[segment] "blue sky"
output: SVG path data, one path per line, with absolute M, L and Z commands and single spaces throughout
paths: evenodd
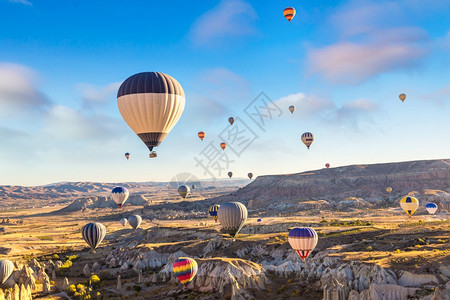
M 322 168 L 327 161 L 333 166 L 352 164 L 443 158 L 449 158 L 450 140 L 450 0 L 350 1 L 253 1 L 233 0 L 211 1 L 132 1 L 89 1 L 78 3 L 24 0 L 0 0 L 0 139 L 0 184 L 33 185 L 64 181 L 99 181 L 103 182 L 169 180 L 178 173 L 189 172 L 200 178 L 225 178 L 229 169 L 239 178 L 252 171 L 255 175 L 292 173 Z M 116 92 L 121 82 L 136 72 L 157 71 L 169 74 L 180 82 L 186 92 L 186 108 L 179 122 L 157 150 L 159 158 L 149 159 L 146 147 L 121 118 L 116 102 Z M 228 130 L 228 116 L 238 116 L 254 133 L 255 138 L 239 156 L 229 148 L 225 152 L 231 162 L 222 171 L 209 167 L 209 173 L 198 167 L 195 160 L 211 142 L 216 148 L 223 139 L 219 133 Z M 284 113 L 275 116 L 261 129 L 243 111 L 263 91 Z M 314 132 L 316 140 L 308 151 L 299 137 L 305 131 Z M 294 6 L 298 13 L 290 23 L 281 14 L 286 6 Z M 203 142 L 195 137 L 200 129 L 208 134 Z M 292 116 L 287 109 L 291 103 L 297 107 Z M 399 93 L 407 93 L 404 104 L 398 98 Z M 129 162 L 122 156 L 126 152 L 132 153 Z

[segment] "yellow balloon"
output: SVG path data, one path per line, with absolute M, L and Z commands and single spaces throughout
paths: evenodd
M 386 192 L 390 193 L 391 191 L 392 193 L 392 187 L 387 187 L 386 190 Z
M 419 202 L 417 198 L 409 196 L 406 196 L 400 200 L 400 205 L 403 210 L 411 217 L 414 212 L 415 212 L 419 205 Z

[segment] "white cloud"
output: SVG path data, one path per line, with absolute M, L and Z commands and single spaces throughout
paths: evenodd
M 303 93 L 297 93 L 286 96 L 279 99 L 274 103 L 281 108 L 287 110 L 290 105 L 294 105 L 296 109 L 294 113 L 295 116 L 306 117 L 313 117 L 323 113 L 328 112 L 334 108 L 334 104 L 331 100 L 323 98 L 318 97 L 314 95 L 306 95 Z
M 331 113 L 326 116 L 325 120 L 333 124 L 338 127 L 342 127 L 351 128 L 355 130 L 360 130 L 362 125 L 368 124 L 373 122 L 372 115 L 379 110 L 379 106 L 374 102 L 370 100 L 366 99 L 357 99 L 346 103 L 340 107 L 334 109 Z
M 50 101 L 40 92 L 36 86 L 37 76 L 35 72 L 29 68 L 21 65 L 8 63 L 0 64 L 0 116 L 7 118 L 15 118 L 29 112 L 44 111 L 51 105 Z
M 91 109 L 96 106 L 102 106 L 114 99 L 121 84 L 120 82 L 116 82 L 103 86 L 98 86 L 86 83 L 80 83 L 75 85 L 75 89 L 81 96 L 83 104 L 83 109 Z
M 30 6 L 32 6 L 32 3 L 30 1 L 24 0 L 8 0 L 8 2 L 14 3 L 18 3 Z
M 218 5 L 201 16 L 193 25 L 191 29 L 191 37 L 193 42 L 196 46 L 209 45 L 216 45 L 222 41 L 220 40 L 227 37 L 246 36 L 254 34 L 258 32 L 253 23 L 257 18 L 257 15 L 255 10 L 249 3 L 242 0 L 222 0 Z
M 421 42 L 427 39 L 423 30 L 416 28 L 401 28 L 399 29 L 373 31 L 371 35 L 370 40 L 361 42 L 351 42 L 347 41 L 316 49 L 311 49 L 308 53 L 308 67 L 310 72 L 320 74 L 327 80 L 334 83 L 357 84 L 381 73 L 401 68 L 415 66 L 428 53 L 427 49 Z

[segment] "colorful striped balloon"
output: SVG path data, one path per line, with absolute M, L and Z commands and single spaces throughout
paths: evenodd
M 295 8 L 291 7 L 288 7 L 284 9 L 283 13 L 286 19 L 290 22 L 294 17 L 296 13 L 296 12 Z
M 316 232 L 314 229 L 307 227 L 301 228 L 295 228 L 290 231 L 288 237 L 288 241 L 291 246 L 298 254 L 303 261 L 306 259 L 316 246 L 318 242 L 318 237 Z
M 419 205 L 419 200 L 414 197 L 407 196 L 407 197 L 402 198 L 400 201 L 400 205 L 403 210 L 411 217 L 414 212 L 415 212 Z
M 203 140 L 205 136 L 206 135 L 204 131 L 200 131 L 199 133 L 198 131 L 198 136 L 203 142 Z
M 173 271 L 175 276 L 179 279 L 182 284 L 186 286 L 190 281 L 192 281 L 195 276 L 197 272 L 198 268 L 197 262 L 194 259 L 185 257 L 180 257 L 174 262 L 173 267 Z
M 220 206 L 219 204 L 215 204 L 213 205 L 209 208 L 209 212 L 210 216 L 214 218 L 214 219 L 216 223 L 218 219 L 218 217 L 217 213 Z

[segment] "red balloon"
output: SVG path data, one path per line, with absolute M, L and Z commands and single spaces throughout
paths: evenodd
M 329 165 L 331 164 L 327 163 L 325 164 L 326 168 L 329 168 L 331 166 Z

